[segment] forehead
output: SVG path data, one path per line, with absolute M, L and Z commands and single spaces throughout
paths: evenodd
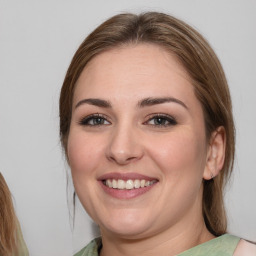
M 146 93 L 157 94 L 171 94 L 178 97 L 181 94 L 193 93 L 193 87 L 189 76 L 177 56 L 169 52 L 160 46 L 152 44 L 139 44 L 137 45 L 127 45 L 106 51 L 98 55 L 91 60 L 84 69 L 77 82 L 74 97 L 74 101 L 78 100 L 82 97 L 100 97 L 109 96 L 107 97 L 125 96 L 129 97 L 132 95 L 138 97 L 151 96 Z

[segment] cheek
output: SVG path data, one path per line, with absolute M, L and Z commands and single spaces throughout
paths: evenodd
M 69 136 L 68 141 L 68 145 L 67 149 L 70 167 L 71 169 L 74 182 L 76 181 L 77 176 L 84 176 L 91 175 L 92 171 L 94 170 L 98 163 L 100 158 L 99 159 L 102 150 L 99 146 L 100 144 L 91 137 L 90 136 L 86 136 L 82 133 L 78 131 L 76 132 L 71 130 Z M 93 143 L 90 142 L 93 140 Z
M 199 135 L 195 134 L 191 132 L 182 132 L 178 133 L 174 133 L 166 138 L 159 139 L 153 142 L 155 144 L 155 148 L 151 146 L 151 156 L 160 168 L 167 179 L 169 178 L 173 179 L 173 177 L 182 177 L 190 175 L 191 176 L 198 176 L 194 174 L 200 174 L 200 179 L 204 169 L 205 158 L 205 154 L 204 139 Z

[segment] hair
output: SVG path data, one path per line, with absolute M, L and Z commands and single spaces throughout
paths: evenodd
M 14 255 L 15 252 L 17 252 L 17 220 L 13 206 L 11 194 L 5 181 L 4 178 L 0 172 L 0 255 L 6 255 L 4 256 Z
M 203 180 L 203 205 L 202 210 L 205 223 L 208 229 L 213 235 L 218 236 L 226 233 L 227 225 L 226 215 L 224 205 L 223 193 L 225 185 L 231 174 L 234 160 L 235 146 L 235 131 L 232 113 L 232 105 L 228 86 L 223 69 L 216 55 L 206 40 L 197 31 L 187 24 L 180 20 L 172 16 L 166 14 L 155 12 L 146 12 L 138 15 L 127 13 L 114 16 L 106 21 L 94 30 L 82 43 L 76 52 L 67 71 L 61 91 L 59 104 L 60 124 L 60 137 L 68 162 L 67 151 L 67 143 L 72 113 L 72 106 L 73 96 L 77 81 L 81 73 L 89 61 L 97 55 L 110 49 L 122 46 L 144 43 L 154 44 L 162 47 L 169 52 L 176 55 L 189 74 L 194 90 L 196 97 L 200 101 L 204 114 L 206 138 L 209 142 L 211 134 L 222 125 L 225 129 L 226 137 L 225 160 L 221 172 L 213 180 Z

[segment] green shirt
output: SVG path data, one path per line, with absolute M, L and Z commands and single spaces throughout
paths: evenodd
M 240 240 L 240 238 L 230 235 L 226 234 L 221 236 L 194 247 L 178 255 L 179 256 L 206 256 L 204 255 L 211 256 L 232 256 L 236 248 L 238 243 Z M 101 239 L 102 238 L 97 238 L 93 240 L 90 243 L 80 251 L 73 256 L 99 256 L 99 252 L 102 246 Z
M 14 253 L 14 255 L 12 256 L 29 256 L 29 253 L 25 242 L 22 234 L 21 228 L 19 222 L 17 222 L 17 242 L 18 252 Z

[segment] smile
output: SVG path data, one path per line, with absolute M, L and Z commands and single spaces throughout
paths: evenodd
M 154 188 L 159 181 L 156 177 L 151 177 L 136 173 L 130 173 L 117 172 L 113 173 L 108 173 L 103 175 L 98 178 L 99 183 L 104 192 L 114 198 L 123 200 L 136 198 L 146 193 Z
M 117 179 L 106 179 L 108 180 L 104 180 L 103 183 L 104 185 L 110 188 L 122 190 L 126 190 L 137 189 L 147 187 L 152 185 L 158 181 L 156 180 L 151 180 L 151 181 L 143 179 L 141 180 L 137 179 L 133 180 L 131 179 L 125 180 L 121 179 L 115 180 Z

